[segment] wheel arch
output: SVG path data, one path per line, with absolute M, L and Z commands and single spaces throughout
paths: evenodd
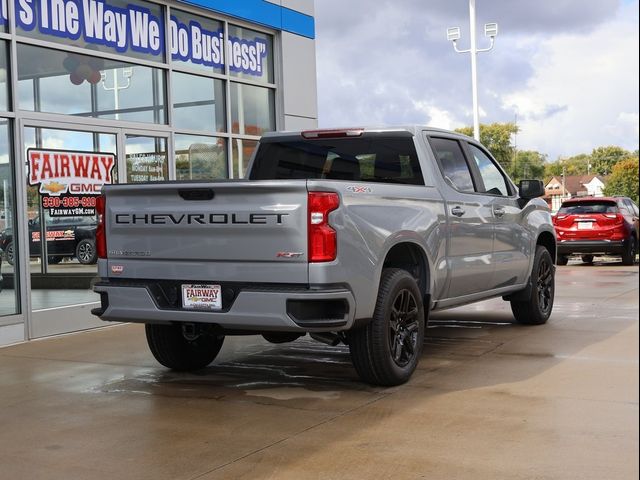
M 548 250 L 555 265 L 557 258 L 557 248 L 555 234 L 547 231 L 542 231 L 539 235 L 536 241 L 536 246 L 540 245 Z
M 395 243 L 387 252 L 382 265 L 382 269 L 389 268 L 399 268 L 407 271 L 416 279 L 420 290 L 425 297 L 429 297 L 432 290 L 432 277 L 428 257 L 423 247 L 414 242 L 408 241 Z M 425 305 L 428 305 L 425 300 Z

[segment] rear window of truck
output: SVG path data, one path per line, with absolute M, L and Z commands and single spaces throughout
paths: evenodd
M 322 179 L 419 185 L 425 185 L 412 138 L 386 138 L 377 137 L 340 138 L 313 140 L 302 140 L 260 143 L 249 178 L 253 180 L 294 179 Z
M 584 201 L 586 202 L 575 203 L 575 202 L 563 204 L 557 213 L 565 215 L 588 214 L 593 214 L 618 213 L 618 208 L 615 202 L 607 201 Z

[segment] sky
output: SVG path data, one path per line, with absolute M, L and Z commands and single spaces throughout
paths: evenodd
M 638 150 L 639 122 L 639 0 L 476 0 L 478 48 L 489 46 L 489 39 L 483 36 L 483 24 L 497 22 L 499 31 L 493 51 L 478 54 L 478 89 L 481 123 L 517 121 L 520 131 L 514 140 L 518 149 L 535 150 L 548 155 L 549 160 L 589 152 L 598 146 L 618 145 L 629 150 Z M 469 4 L 466 0 L 315 0 L 319 127 L 420 124 L 449 129 L 472 125 L 472 105 L 470 55 L 456 53 L 446 38 L 446 27 L 460 26 L 463 33 L 457 45 L 463 50 L 469 46 Z

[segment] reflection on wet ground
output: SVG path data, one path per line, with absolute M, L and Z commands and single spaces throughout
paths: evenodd
M 288 344 L 271 345 L 257 336 L 227 339 L 230 344 L 221 354 L 222 358 L 206 369 L 190 373 L 176 373 L 161 369 L 152 373 L 146 372 L 131 378 L 121 379 L 98 387 L 93 391 L 111 393 L 128 393 L 163 396 L 209 398 L 220 400 L 250 397 L 255 401 L 266 398 L 285 401 L 300 399 L 336 400 L 347 390 L 351 395 L 361 392 L 365 395 L 385 390 L 360 383 L 351 363 L 348 345 L 328 346 L 306 336 Z M 479 332 L 485 336 L 490 328 L 517 328 L 513 323 L 502 320 L 490 321 L 475 312 L 469 312 L 463 315 L 457 314 L 455 319 L 437 318 L 432 320 L 426 335 L 421 368 L 432 368 L 431 358 L 454 355 L 463 356 L 481 356 L 498 348 L 502 343 L 489 337 L 477 338 Z
M 508 303 L 498 299 L 432 314 L 419 367 L 408 384 L 388 389 L 361 384 L 352 366 L 347 346 L 332 347 L 305 337 L 288 344 L 274 345 L 257 336 L 228 338 L 217 360 L 198 373 L 175 373 L 158 365 L 147 350 L 142 325 L 125 325 L 0 349 L 0 479 L 99 479 L 128 478 L 156 480 L 271 479 L 467 478 L 480 479 L 638 478 L 638 268 L 606 267 L 596 276 L 571 266 L 558 268 L 557 301 L 549 324 L 537 328 L 515 325 Z

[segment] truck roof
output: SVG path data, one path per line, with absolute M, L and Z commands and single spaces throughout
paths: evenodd
M 457 136 L 468 140 L 473 138 L 460 133 L 449 130 L 427 126 L 417 125 L 404 125 L 402 126 L 394 126 L 344 127 L 316 129 L 305 130 L 268 132 L 263 134 L 263 138 L 267 139 L 282 138 L 298 138 L 307 134 L 315 132 L 329 133 L 336 132 L 336 133 L 345 132 L 361 131 L 364 134 L 374 134 L 397 133 L 405 132 L 415 136 L 422 131 L 426 131 L 440 133 L 445 133 L 449 135 Z

